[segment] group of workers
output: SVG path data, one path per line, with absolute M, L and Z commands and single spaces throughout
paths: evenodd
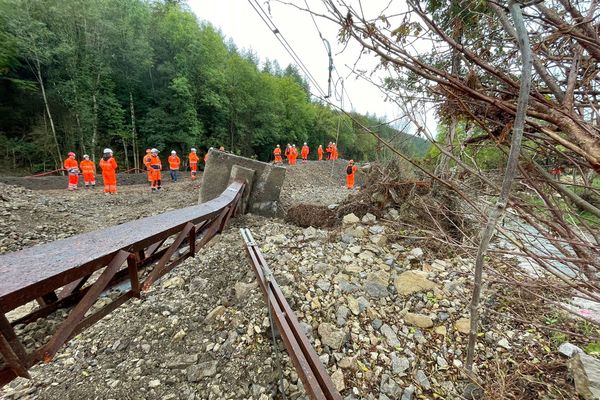
M 83 154 L 83 160 L 78 163 L 74 152 L 69 152 L 68 157 L 63 164 L 68 174 L 68 190 L 73 191 L 78 189 L 79 174 L 83 175 L 84 189 L 95 188 L 96 166 L 87 154 Z M 152 192 L 162 189 L 162 163 L 159 155 L 160 151 L 156 148 L 146 149 L 146 154 L 142 160 L 147 172 L 147 177 Z M 105 194 L 116 194 L 116 171 L 118 167 L 111 149 L 105 148 L 99 164 L 103 178 Z M 173 182 L 177 182 L 181 165 L 181 160 L 176 151 L 172 150 L 168 160 L 170 176 Z M 195 148 L 191 148 L 188 158 L 188 162 L 192 182 L 197 178 L 199 157 Z M 346 185 L 348 189 L 354 189 L 356 167 L 351 159 L 346 168 Z M 296 165 L 298 151 L 295 145 L 288 144 L 284 153 L 289 165 Z M 335 143 L 330 142 L 326 149 L 327 155 L 327 160 L 337 160 L 339 155 Z M 283 164 L 280 146 L 278 144 L 274 151 L 274 164 Z M 310 149 L 305 142 L 300 153 L 303 163 L 307 161 Z M 319 162 L 323 159 L 323 148 L 319 145 L 317 152 Z M 203 158 L 205 164 L 208 160 L 208 151 Z M 220 146 L 219 151 L 225 151 L 224 147 Z
M 357 168 L 354 164 L 354 160 L 350 160 L 346 167 L 346 187 L 353 190 L 355 182 L 355 176 Z M 290 144 L 288 143 L 283 154 L 286 157 L 288 165 L 296 165 L 297 161 L 298 151 L 295 144 Z M 325 150 L 327 160 L 337 160 L 339 155 L 336 143 L 330 142 L 329 143 Z M 279 144 L 277 144 L 273 152 L 274 158 L 273 164 L 283 164 L 282 151 Z M 304 164 L 307 161 L 310 150 L 306 142 L 302 146 L 300 154 Z M 322 145 L 319 145 L 317 149 L 317 159 L 322 162 L 323 159 L 324 151 Z
M 83 154 L 83 160 L 78 163 L 74 152 L 68 152 L 68 158 L 64 161 L 63 165 L 68 174 L 68 185 L 67 190 L 72 191 L 78 189 L 79 175 L 83 176 L 84 185 L 85 189 L 91 189 L 95 188 L 96 167 L 94 163 L 87 154 Z M 146 154 L 143 159 L 143 163 L 147 172 L 148 181 L 153 192 L 161 189 L 162 185 L 162 179 L 161 175 L 162 167 L 158 148 L 146 149 Z M 99 163 L 103 178 L 105 194 L 116 194 L 116 171 L 118 166 L 115 160 L 111 149 L 107 148 L 103 150 L 103 156 Z M 168 159 L 170 175 L 172 181 L 177 182 L 181 165 L 181 160 L 174 149 Z M 191 148 L 188 158 L 188 163 L 190 168 L 191 180 L 196 180 L 197 176 L 199 158 L 195 148 Z M 208 151 L 203 158 L 205 164 L 208 160 Z M 224 152 L 224 147 L 220 146 L 219 150 Z
M 295 144 L 288 143 L 283 154 L 286 158 L 289 165 L 297 165 L 298 150 Z M 336 144 L 330 141 L 325 150 L 327 160 L 338 160 L 339 155 Z M 273 164 L 283 164 L 282 151 L 280 146 L 278 143 L 273 151 L 274 159 Z M 301 157 L 304 164 L 308 159 L 310 148 L 305 141 L 300 152 Z M 323 160 L 324 151 L 321 144 L 317 149 L 317 158 L 319 161 Z
M 78 189 L 79 174 L 81 173 L 83 177 L 85 189 L 91 188 L 95 188 L 96 167 L 94 163 L 87 154 L 83 154 L 83 160 L 78 164 L 75 152 L 69 152 L 68 157 L 63 164 L 68 174 L 68 190 L 72 191 Z M 115 160 L 111 149 L 107 148 L 103 152 L 103 156 L 98 165 L 102 171 L 102 175 L 104 184 L 104 190 L 105 194 L 116 194 L 116 176 L 117 164 Z

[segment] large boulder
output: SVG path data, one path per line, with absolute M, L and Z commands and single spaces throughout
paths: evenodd
M 398 294 L 400 295 L 407 296 L 422 291 L 430 291 L 437 287 L 435 283 L 427 279 L 427 273 L 420 271 L 406 271 L 399 275 L 398 275 L 394 281 L 394 285 Z
M 573 376 L 576 390 L 580 397 L 586 400 L 600 400 L 600 360 L 583 353 L 577 353 L 573 358 L 568 361 L 568 366 Z

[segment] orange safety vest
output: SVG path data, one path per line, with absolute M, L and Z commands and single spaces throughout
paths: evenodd
M 180 165 L 181 162 L 179 157 L 176 155 L 174 156 L 172 155 L 168 157 L 168 160 L 170 169 L 175 170 L 179 169 Z
M 77 170 L 78 168 L 78 164 L 76 160 L 75 159 L 67 158 L 64 162 L 64 167 L 68 172 L 72 172 L 70 170 L 74 169 Z
M 94 174 L 95 172 L 95 164 L 90 160 L 82 160 L 80 163 L 80 168 L 83 174 Z
M 199 159 L 199 158 L 196 153 L 192 152 L 190 152 L 188 156 L 188 157 L 190 164 L 197 163 L 198 163 Z

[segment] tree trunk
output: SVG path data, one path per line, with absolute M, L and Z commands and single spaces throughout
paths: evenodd
M 96 83 L 94 90 L 92 94 L 93 108 L 93 119 L 91 149 L 93 162 L 96 163 L 95 154 L 96 156 L 96 149 L 98 129 L 98 107 L 96 94 L 97 94 L 100 77 L 100 73 L 98 73 Z
M 139 162 L 137 140 L 136 123 L 134 105 L 133 98 L 131 90 L 129 93 L 130 107 L 131 124 L 132 130 L 132 145 L 134 168 L 139 168 Z
M 517 171 L 528 101 L 531 82 L 531 49 L 529 43 L 528 34 L 524 23 L 521 9 L 518 3 L 510 1 L 510 9 L 518 36 L 518 40 L 522 61 L 522 72 L 516 113 L 509 155 L 500 193 L 494 208 L 490 211 L 486 227 L 482 235 L 476 258 L 475 268 L 474 285 L 470 307 L 470 325 L 469 340 L 467 348 L 467 357 L 465 365 L 468 371 L 472 371 L 479 319 L 479 306 L 481 293 L 483 264 L 485 255 L 492 236 L 495 232 L 497 223 L 504 213 L 515 176 Z
M 126 141 L 123 137 L 122 139 L 122 143 L 124 148 L 125 160 L 125 169 L 128 170 L 131 168 L 129 166 L 128 153 Z
M 41 72 L 41 68 L 39 59 L 35 59 L 36 67 L 37 78 L 40 85 L 41 90 L 46 111 L 50 124 L 55 146 L 58 163 L 57 168 L 60 168 L 61 164 L 62 156 L 56 132 L 52 115 L 50 110 L 49 105 L 47 98 L 44 84 Z

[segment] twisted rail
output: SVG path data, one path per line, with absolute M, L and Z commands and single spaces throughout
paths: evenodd
M 102 318 L 132 297 L 140 297 L 140 292 L 146 290 L 159 278 L 170 271 L 188 257 L 193 257 L 199 249 L 224 229 L 230 218 L 238 212 L 238 205 L 244 190 L 244 183 L 234 182 L 217 198 L 205 203 L 79 235 L 0 256 L 0 356 L 0 387 L 19 376 L 29 378 L 28 369 L 40 361 L 49 362 L 60 348 L 70 339 Z M 14 325 L 26 324 L 49 315 L 60 308 L 73 307 L 67 317 L 58 327 L 47 343 L 29 353 L 15 334 Z M 91 315 L 85 316 L 102 293 L 123 282 L 129 282 L 130 289 Z M 25 316 L 12 321 L 7 320 L 6 313 L 34 300 L 39 303 L 39 307 Z M 99 273 L 97 280 L 90 279 L 94 273 Z

